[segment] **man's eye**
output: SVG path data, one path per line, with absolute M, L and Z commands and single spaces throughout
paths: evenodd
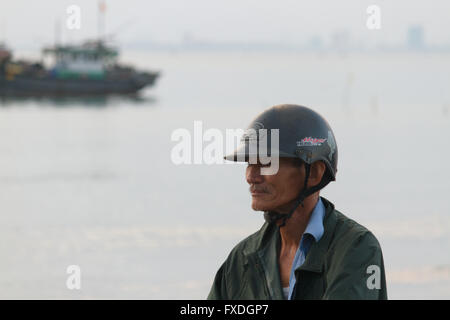
M 256 164 L 252 164 L 248 163 L 247 167 L 255 166 L 260 167 L 270 167 L 271 163 L 270 162 L 267 164 L 258 163 Z

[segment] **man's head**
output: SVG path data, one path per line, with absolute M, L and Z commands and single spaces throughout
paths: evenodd
M 302 189 L 303 191 L 306 172 L 304 163 L 301 160 L 293 158 L 280 158 L 278 174 L 272 175 L 261 175 L 261 164 L 248 164 L 246 171 L 246 179 L 250 186 L 249 188 L 252 198 L 252 208 L 257 211 L 274 211 L 282 213 L 288 212 L 293 202 L 295 202 Z M 310 187 L 319 184 L 324 174 L 326 169 L 325 165 L 321 160 L 311 165 L 307 186 Z M 318 194 L 318 190 L 315 194 L 311 195 L 312 197 Z
M 338 151 L 333 132 L 327 121 L 320 114 L 303 106 L 286 104 L 272 107 L 263 112 L 254 119 L 248 128 L 249 129 L 264 133 L 259 135 L 246 136 L 241 140 L 241 144 L 232 154 L 225 157 L 226 160 L 249 162 L 246 175 L 252 194 L 252 209 L 265 212 L 264 217 L 269 223 L 283 219 L 282 226 L 300 204 L 306 199 L 311 199 L 318 196 L 318 192 L 330 182 L 335 180 L 337 169 Z M 264 159 L 261 150 L 270 150 L 272 159 L 275 155 L 279 168 L 275 174 L 265 174 L 267 168 L 263 168 L 264 161 L 253 161 L 257 159 Z M 278 144 L 268 146 L 268 140 L 264 134 L 265 130 L 277 132 Z

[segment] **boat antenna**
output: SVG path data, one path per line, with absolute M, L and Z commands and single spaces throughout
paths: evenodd
M 1 20 L 0 29 L 0 45 L 3 42 L 6 46 L 6 19 L 2 19 L 4 20 Z
M 104 0 L 100 0 L 98 3 L 98 38 L 100 42 L 103 41 L 104 34 L 105 30 L 105 17 L 106 5 Z
M 57 47 L 61 45 L 61 23 L 60 19 L 56 19 L 55 21 L 54 28 L 54 46 Z
M 120 25 L 111 32 L 107 34 L 105 34 L 105 39 L 109 39 L 111 40 L 117 37 L 119 33 L 123 33 L 126 29 L 130 29 L 128 28 L 133 25 L 137 22 L 137 18 L 135 17 L 127 20 Z

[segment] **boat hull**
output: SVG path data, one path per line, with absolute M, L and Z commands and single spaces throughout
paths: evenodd
M 145 78 L 139 77 L 120 79 L 59 79 L 47 77 L 41 78 L 16 77 L 13 79 L 9 79 L 0 76 L 0 95 L 5 96 L 45 96 L 49 95 L 54 96 L 94 95 L 117 94 L 133 94 L 147 86 L 152 86 L 158 76 L 158 73 L 146 74 Z

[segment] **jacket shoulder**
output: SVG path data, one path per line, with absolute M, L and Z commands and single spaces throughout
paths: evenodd
M 246 253 L 254 252 L 259 249 L 263 241 L 265 236 L 271 227 L 268 223 L 264 223 L 260 229 L 242 240 L 237 244 L 233 248 L 228 256 L 227 260 L 231 260 L 237 256 L 240 256 Z
M 387 299 L 386 283 L 383 257 L 381 247 L 376 237 L 365 227 L 336 210 L 331 214 L 335 215 L 336 222 L 334 232 L 327 253 L 327 259 L 325 260 L 326 280 L 326 291 L 323 297 L 325 299 Z M 371 271 L 373 267 L 377 267 L 378 279 L 376 291 L 367 284 L 371 279 Z
M 337 210 L 333 210 L 336 217 L 336 224 L 332 243 L 339 243 L 340 246 L 344 243 L 350 243 L 355 244 L 355 242 L 364 242 L 366 245 L 380 247 L 378 240 L 372 232 L 362 225 L 353 220 Z
M 237 245 L 235 245 L 222 265 L 216 275 L 208 299 L 234 299 L 240 296 L 240 294 L 244 288 L 242 284 L 245 280 L 245 275 L 248 265 L 246 254 L 256 251 L 262 242 L 268 228 L 267 223 L 265 223 L 260 229 L 239 242 Z

